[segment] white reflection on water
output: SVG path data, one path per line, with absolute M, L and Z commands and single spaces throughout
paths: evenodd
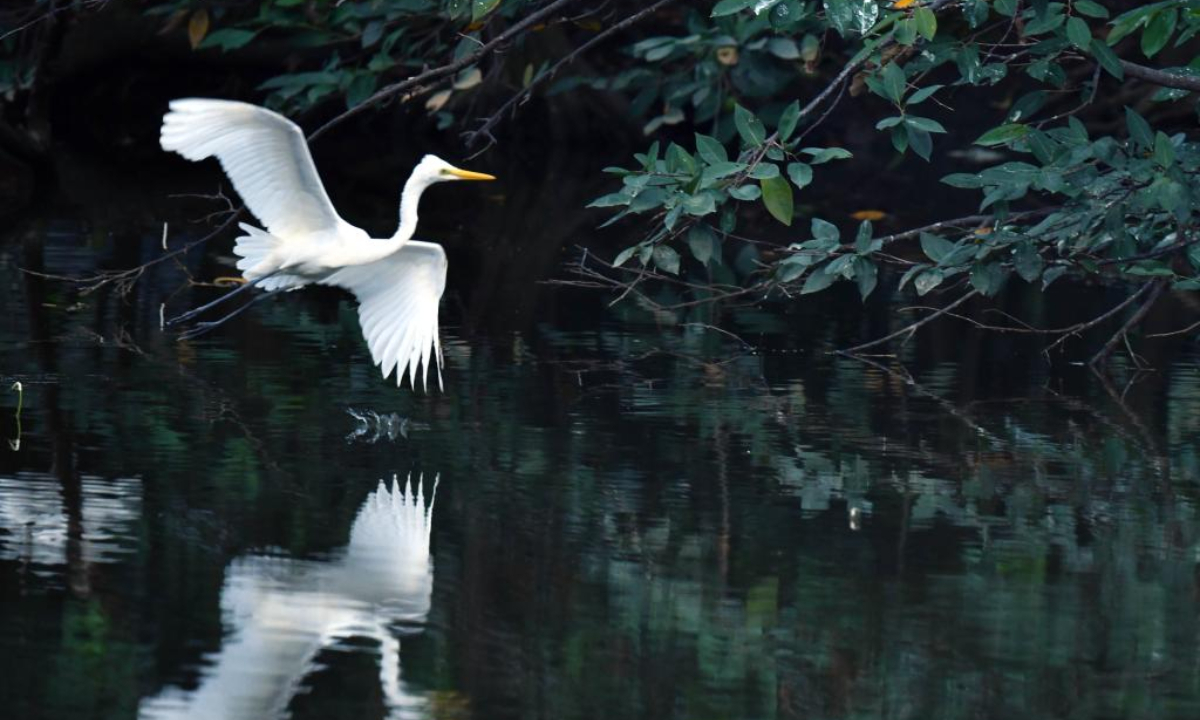
M 0 559 L 15 560 L 28 564 L 35 574 L 56 574 L 69 563 L 72 521 L 65 503 L 62 482 L 54 476 L 37 473 L 20 473 L 13 477 L 0 477 Z M 85 564 L 114 562 L 134 550 L 133 531 L 141 516 L 142 489 L 140 480 L 129 478 L 109 480 L 92 476 L 84 476 L 79 479 L 78 557 Z
M 380 644 L 382 655 L 380 679 L 390 718 L 425 717 L 426 699 L 406 686 L 400 677 L 399 642 L 390 624 L 423 624 L 430 609 L 433 574 L 429 543 L 436 483 L 427 509 L 421 481 L 414 492 L 408 480 L 402 490 L 394 477 L 390 490 L 383 483 L 366 499 L 352 526 L 349 547 L 333 561 L 311 561 L 256 555 L 236 559 L 228 569 L 221 600 L 227 634 L 221 650 L 210 657 L 196 691 L 172 687 L 141 703 L 141 718 L 194 718 L 208 720 L 265 719 L 283 717 L 306 676 L 317 669 L 316 658 L 321 650 L 350 637 L 373 639 Z

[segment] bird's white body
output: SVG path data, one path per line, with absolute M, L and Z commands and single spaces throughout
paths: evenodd
M 292 289 L 315 283 L 340 287 L 353 292 L 360 302 L 360 321 L 373 358 L 386 379 L 395 368 L 399 386 L 406 372 L 415 390 L 418 375 L 425 383 L 433 354 L 436 359 L 441 386 L 441 355 L 438 334 L 438 303 L 444 290 L 447 262 L 440 245 L 412 240 L 418 221 L 417 209 L 421 195 L 431 184 L 451 180 L 490 180 L 491 176 L 460 170 L 429 154 L 415 168 L 401 193 L 400 224 L 392 238 L 376 239 L 342 219 L 333 207 L 320 180 L 302 132 L 293 122 L 265 108 L 238 102 L 202 99 L 181 99 L 172 102 L 162 127 L 161 147 L 195 161 L 216 156 L 246 205 L 267 229 L 241 224 L 245 235 L 238 238 L 234 251 L 244 278 L 265 290 Z

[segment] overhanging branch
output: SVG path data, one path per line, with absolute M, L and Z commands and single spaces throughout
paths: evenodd
M 1121 59 L 1121 65 L 1126 75 L 1163 87 L 1194 92 L 1200 92 L 1200 77 L 1174 73 L 1141 65 L 1127 61 Z

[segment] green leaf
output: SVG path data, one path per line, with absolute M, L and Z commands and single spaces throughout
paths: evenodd
M 715 162 L 705 168 L 701 175 L 701 186 L 728 176 L 742 171 L 748 166 L 744 163 L 730 162 Z
M 979 175 L 964 173 L 954 173 L 941 178 L 941 182 L 955 188 L 968 189 L 977 189 L 985 185 Z
M 941 284 L 945 277 L 944 271 L 934 268 L 923 272 L 916 277 L 914 284 L 919 296 L 923 296 Z
M 1154 144 L 1154 134 L 1148 122 L 1132 108 L 1126 107 L 1125 111 L 1126 121 L 1130 136 L 1136 143 L 1144 149 L 1148 150 L 1152 148 Z
M 928 266 L 921 264 L 917 264 L 908 269 L 901 278 L 898 285 L 898 290 L 902 291 L 907 284 L 916 276 L 916 274 L 928 268 Z
M 753 201 L 757 200 L 763 195 L 758 185 L 748 184 L 729 189 L 728 191 L 731 197 L 741 201 Z
M 836 243 L 840 241 L 840 232 L 834 224 L 819 218 L 813 218 L 811 222 L 811 233 L 815 239 L 832 243 Z
M 776 37 L 769 40 L 767 46 L 768 51 L 776 57 L 785 60 L 795 60 L 801 57 L 800 49 L 792 38 L 782 37 Z
M 985 295 L 990 297 L 998 293 L 1007 278 L 1007 271 L 998 263 L 982 263 L 974 266 L 970 272 L 970 284 Z
M 740 136 L 747 144 L 756 147 L 762 145 L 766 137 L 766 132 L 763 123 L 750 111 L 739 105 L 735 105 L 734 113 L 735 125 Z
M 937 17 L 933 10 L 927 7 L 919 7 L 914 11 L 913 16 L 916 26 L 917 31 L 928 40 L 933 40 L 937 30 Z
M 760 181 L 763 195 L 763 202 L 769 213 L 783 224 L 790 226 L 794 216 L 794 206 L 793 191 L 791 185 L 780 176 Z
M 910 126 L 928 133 L 947 133 L 946 129 L 937 121 L 927 118 L 909 115 L 904 118 L 904 122 Z
M 1028 131 L 1027 125 L 1017 123 L 1013 123 L 1004 125 L 991 129 L 976 140 L 975 144 L 986 146 L 992 146 L 1003 145 L 1025 137 Z
M 920 233 L 920 239 L 921 247 L 926 256 L 935 263 L 940 263 L 942 259 L 950 254 L 956 248 L 955 244 L 938 236 L 927 233 Z
M 711 164 L 727 162 L 728 158 L 727 152 L 723 144 L 714 138 L 697 133 L 695 137 L 697 153 L 702 159 Z
M 1091 44 L 1092 38 L 1091 30 L 1086 21 L 1079 17 L 1075 16 L 1069 19 L 1066 24 L 1066 32 L 1068 40 L 1078 48 L 1085 51 L 1089 49 Z
M 932 139 L 930 133 L 924 130 L 918 128 L 908 123 L 905 127 L 909 146 L 918 156 L 929 162 L 932 152 Z
M 674 249 L 666 245 L 657 245 L 653 251 L 653 259 L 656 266 L 663 271 L 673 275 L 678 275 L 680 267 L 680 256 Z
M 721 17 L 734 14 L 750 7 L 757 0 L 722 0 L 714 6 L 710 17 Z
M 1067 269 L 1066 265 L 1059 265 L 1048 268 L 1044 272 L 1042 278 L 1042 286 L 1043 290 L 1049 287 L 1053 282 L 1066 273 Z
M 1091 0 L 1075 0 L 1073 6 L 1076 11 L 1083 15 L 1100 19 L 1107 19 L 1109 16 L 1109 11 L 1101 5 Z
M 807 164 L 798 162 L 796 163 L 790 163 L 787 167 L 787 172 L 789 177 L 798 189 L 802 189 L 811 183 L 813 178 L 813 171 L 811 166 Z
M 800 114 L 800 106 L 798 101 L 794 101 L 787 106 L 781 115 L 777 129 L 778 138 L 781 143 L 785 142 L 790 139 L 795 130 L 799 120 Z
M 906 89 L 906 77 L 904 72 L 895 62 L 891 62 L 882 70 L 882 86 L 885 97 L 897 105 L 901 103 Z
M 877 268 L 874 262 L 862 257 L 856 257 L 854 260 L 854 274 L 862 300 L 865 300 L 875 288 L 877 284 Z
M 715 199 L 710 192 L 702 192 L 688 197 L 680 204 L 689 215 L 699 217 L 710 214 L 716 211 Z
M 879 15 L 879 7 L 876 0 L 822 0 L 828 24 L 843 37 L 848 37 L 852 32 L 861 35 L 866 35 L 874 25 Z
M 759 180 L 766 180 L 778 177 L 781 174 L 777 165 L 767 162 L 762 162 L 755 166 L 748 174 L 748 177 Z
M 892 116 L 879 121 L 876 125 L 876 130 L 882 130 L 891 128 L 901 124 L 905 121 L 905 117 L 898 115 L 896 116 Z
M 1169 136 L 1160 131 L 1155 134 L 1154 151 L 1154 160 L 1164 169 L 1170 168 L 1174 164 L 1176 156 L 1174 147 Z
M 1108 73 L 1119 80 L 1123 80 L 1124 74 L 1124 70 L 1120 60 L 1107 44 L 1097 39 L 1093 38 L 1089 46 L 1090 53 L 1095 57 L 1102 68 Z
M 848 159 L 853 157 L 852 153 L 840 147 L 832 147 L 828 148 L 805 148 L 800 151 L 813 157 L 810 164 L 817 165 L 822 164 L 834 160 Z
M 706 225 L 698 224 L 693 226 L 688 230 L 687 243 L 692 254 L 702 265 L 707 265 L 712 258 L 720 256 L 720 245 L 715 233 Z
M 906 102 L 907 106 L 918 104 L 928 99 L 944 86 L 939 84 L 935 84 L 917 90 L 910 96 Z
M 1141 37 L 1141 48 L 1146 57 L 1152 57 L 1164 48 L 1173 34 L 1177 23 L 1177 13 L 1174 7 L 1156 12 L 1144 30 Z
M 613 262 L 613 267 L 620 267 L 632 257 L 640 248 L 640 246 L 637 245 L 626 248 L 621 251 Z
M 256 33 L 252 31 L 232 28 L 228 28 L 215 31 L 205 36 L 198 46 L 200 48 L 218 47 L 224 51 L 229 51 L 245 46 L 255 37 Z
M 500 0 L 473 0 L 472 5 L 472 22 L 477 22 L 493 11 L 500 3 Z
M 595 208 L 621 206 L 629 205 L 632 199 L 630 195 L 623 191 L 606 195 L 596 199 L 589 203 L 586 207 L 591 208 Z
M 821 291 L 827 288 L 835 282 L 837 278 L 837 274 L 830 274 L 826 272 L 827 265 L 812 272 L 807 278 L 801 289 L 800 294 L 805 295 Z
M 1044 261 L 1031 242 L 1023 242 L 1017 246 L 1014 255 L 1014 266 L 1019 276 L 1027 282 L 1034 283 L 1041 275 L 1045 265 Z
M 855 251 L 861 255 L 865 255 L 876 250 L 883 245 L 873 242 L 873 236 L 874 232 L 873 225 L 870 220 L 864 220 L 860 224 L 856 237 L 855 244 Z

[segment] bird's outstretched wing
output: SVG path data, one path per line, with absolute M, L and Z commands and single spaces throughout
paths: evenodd
M 438 387 L 443 390 L 441 371 L 443 361 L 438 331 L 438 305 L 445 286 L 447 260 L 441 245 L 411 240 L 398 251 L 376 262 L 344 267 L 319 283 L 341 287 L 353 293 L 358 298 L 360 324 L 372 357 L 386 378 L 396 369 L 398 386 L 402 383 L 406 369 L 412 389 L 416 390 L 418 374 L 426 390 L 432 350 L 438 371 Z
M 247 206 L 272 234 L 284 240 L 299 235 L 335 230 L 346 224 L 335 211 L 320 180 L 303 134 L 298 126 L 282 116 L 267 109 L 241 102 L 205 99 L 179 99 L 171 102 L 161 130 L 161 144 L 164 150 L 176 152 L 190 160 L 196 161 L 215 156 Z

